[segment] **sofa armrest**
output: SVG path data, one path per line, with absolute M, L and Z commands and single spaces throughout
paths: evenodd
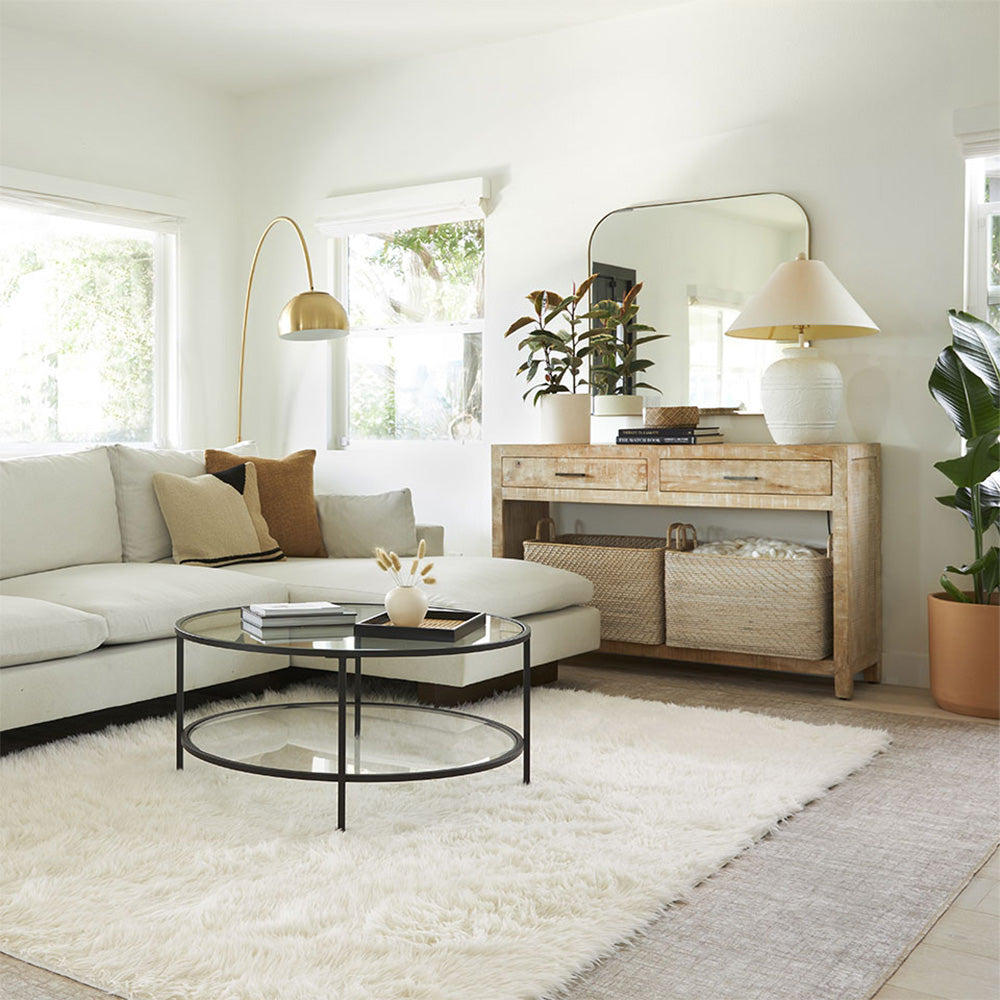
M 444 527 L 441 525 L 425 525 L 417 523 L 416 528 L 416 534 L 418 541 L 424 538 L 426 547 L 426 554 L 429 556 L 440 556 L 444 555 Z

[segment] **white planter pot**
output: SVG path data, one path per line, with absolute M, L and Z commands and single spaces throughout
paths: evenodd
M 556 444 L 590 443 L 590 398 L 587 394 L 558 393 L 542 395 L 538 401 L 541 439 L 543 443 Z
M 593 415 L 591 419 L 591 442 L 597 444 L 615 444 L 619 429 L 627 427 L 643 427 L 644 398 L 637 395 L 598 395 L 593 397 Z
M 423 588 L 418 586 L 397 586 L 388 592 L 385 597 L 385 608 L 393 624 L 402 627 L 417 627 L 422 623 L 426 614 L 429 604 L 427 595 Z
M 761 385 L 762 407 L 769 432 L 776 444 L 803 444 L 828 442 L 831 438 L 840 412 L 843 384 L 839 370 L 833 362 L 822 359 L 814 347 L 790 347 L 783 350 L 783 357 L 774 363 L 764 372 Z
M 593 412 L 595 416 L 643 416 L 644 400 L 640 395 L 598 395 L 593 397 Z

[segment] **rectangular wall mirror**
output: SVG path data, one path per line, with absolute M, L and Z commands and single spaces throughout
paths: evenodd
M 662 405 L 696 404 L 705 409 L 723 408 L 745 413 L 760 413 L 760 375 L 781 354 L 778 343 L 724 337 L 723 332 L 779 264 L 810 250 L 809 221 L 803 208 L 793 198 L 777 193 L 760 193 L 696 201 L 646 204 L 613 211 L 600 220 L 591 235 L 588 251 L 589 273 L 605 274 L 598 297 L 606 297 L 613 288 L 616 299 L 633 281 L 641 281 L 639 320 L 670 336 L 643 346 L 643 352 L 655 363 L 643 378 L 661 389 Z

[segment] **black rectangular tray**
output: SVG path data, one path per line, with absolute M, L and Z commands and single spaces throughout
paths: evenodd
M 486 617 L 484 613 L 457 611 L 449 609 L 438 608 L 427 610 L 423 625 L 416 627 L 405 627 L 393 625 L 387 613 L 382 613 L 356 623 L 354 627 L 355 635 L 360 636 L 437 641 L 455 641 L 485 627 Z M 440 622 L 440 626 L 433 623 Z

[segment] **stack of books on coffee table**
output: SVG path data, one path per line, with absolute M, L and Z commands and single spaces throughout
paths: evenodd
M 683 445 L 720 443 L 725 439 L 718 426 L 675 426 L 673 427 L 657 427 L 623 428 L 619 429 L 616 440 L 617 444 L 674 445 Z
M 241 624 L 244 632 L 262 640 L 303 639 L 321 637 L 336 626 L 353 625 L 357 613 L 336 603 L 324 601 L 310 602 L 252 604 L 242 609 Z

